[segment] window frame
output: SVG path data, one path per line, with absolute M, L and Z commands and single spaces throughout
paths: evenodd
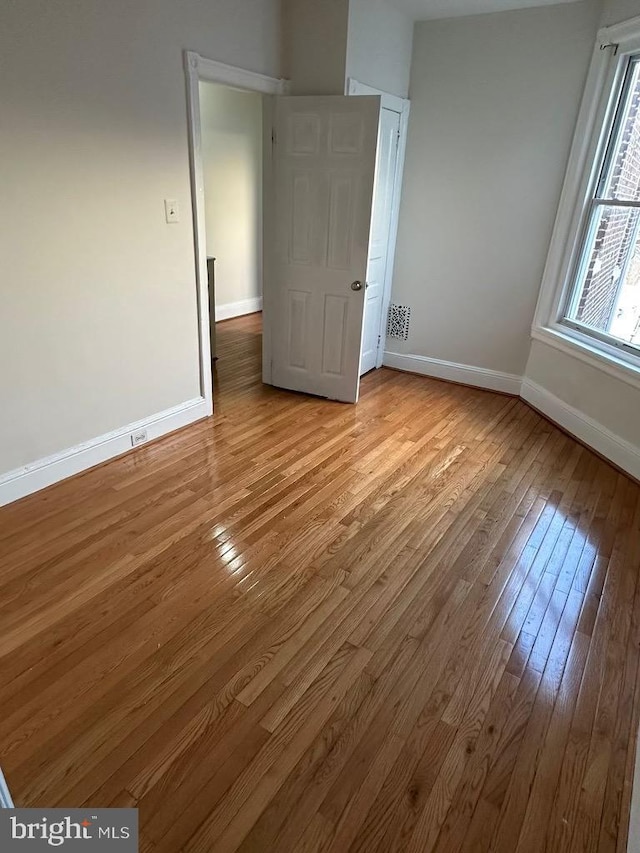
M 598 33 L 578 118 L 532 329 L 532 337 L 590 364 L 640 389 L 640 348 L 598 331 L 565 316 L 574 294 L 583 257 L 583 248 L 591 226 L 593 205 L 599 206 L 596 197 L 603 173 L 610 140 L 617 130 L 614 121 L 630 59 L 640 52 L 640 17 L 603 29 Z

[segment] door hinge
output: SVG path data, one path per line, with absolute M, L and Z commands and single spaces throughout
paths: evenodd
M 272 132 L 271 136 L 272 140 L 272 144 L 274 147 L 277 143 L 277 137 L 275 128 L 272 128 Z

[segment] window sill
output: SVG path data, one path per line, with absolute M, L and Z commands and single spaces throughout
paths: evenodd
M 531 333 L 533 339 L 542 342 L 607 374 L 618 380 L 634 387 L 640 389 L 640 365 L 636 365 L 623 357 L 607 353 L 597 346 L 589 336 L 563 326 L 556 325 L 552 326 L 534 326 Z

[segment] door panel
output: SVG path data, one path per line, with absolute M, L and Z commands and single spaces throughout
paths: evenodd
M 291 238 L 289 246 L 289 263 L 311 264 L 312 260 L 311 229 L 312 180 L 310 174 L 300 173 L 293 173 L 291 177 L 292 183 L 291 191 L 292 195 Z
M 345 368 L 346 352 L 346 344 L 348 336 L 348 328 L 349 306 L 347 297 L 329 294 L 325 297 L 324 316 L 324 325 L 322 359 L 322 372 L 327 375 L 342 376 Z
M 353 290 L 350 285 L 356 280 L 364 283 L 367 267 L 380 107 L 380 97 L 276 97 L 274 108 L 274 128 L 271 237 L 269 274 L 264 287 L 270 291 L 265 303 L 264 324 L 269 326 L 271 380 L 274 385 L 349 402 L 357 402 L 365 295 L 365 289 Z
M 290 366 L 304 370 L 307 370 L 307 356 L 305 344 L 308 319 L 307 305 L 309 294 L 293 290 L 288 293 L 289 299 L 288 313 L 289 319 L 289 351 L 288 355 Z
M 387 263 L 398 150 L 397 145 L 400 126 L 400 114 L 384 108 L 381 113 L 378 151 L 367 274 L 367 282 L 363 340 L 360 369 L 361 375 L 377 366 L 379 336 L 383 335 L 382 326 L 382 316 L 384 289 L 387 271 Z
M 354 193 L 355 187 L 351 176 L 333 173 L 330 177 L 330 194 L 328 227 L 329 231 L 328 238 L 327 266 L 339 270 L 349 270 L 351 266 L 351 255 Z

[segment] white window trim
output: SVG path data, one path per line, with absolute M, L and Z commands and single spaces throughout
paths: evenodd
M 531 336 L 640 389 L 640 359 L 627 351 L 560 322 L 569 291 L 573 284 L 572 275 L 581 246 L 584 218 L 599 176 L 599 168 L 608 136 L 601 131 L 609 126 L 616 105 L 611 96 L 624 70 L 624 61 L 627 56 L 640 51 L 640 16 L 619 24 L 601 29 L 598 33 L 569 157 L 568 165 L 532 328 Z

